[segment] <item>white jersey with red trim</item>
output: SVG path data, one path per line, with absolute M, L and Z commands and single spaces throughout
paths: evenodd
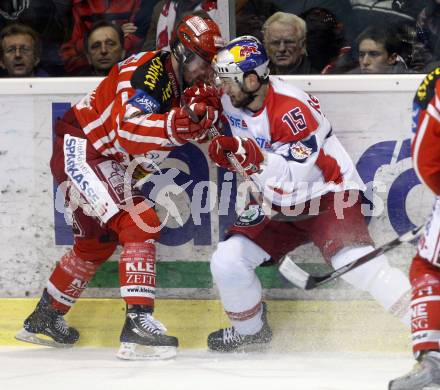
M 323 114 L 317 98 L 275 77 L 271 77 L 268 92 L 262 108 L 258 113 L 233 107 L 229 98 L 225 93 L 222 97 L 223 113 L 228 121 L 233 135 L 244 137 L 253 138 L 265 153 L 265 159 L 260 173 L 253 175 L 267 198 L 277 205 L 284 206 L 299 204 L 327 193 L 353 189 L 365 190 L 365 186 L 348 154 L 332 131 L 329 121 Z
M 73 108 L 77 119 L 89 141 L 97 151 L 106 156 L 111 156 L 123 163 L 129 163 L 130 156 L 148 156 L 148 152 L 155 151 L 155 165 L 164 160 L 174 146 L 167 137 L 165 124 L 166 114 L 172 106 L 178 105 L 178 93 L 177 81 L 172 69 L 168 52 L 143 52 L 132 56 L 113 67 L 108 76 L 100 83 L 96 89 L 78 102 Z

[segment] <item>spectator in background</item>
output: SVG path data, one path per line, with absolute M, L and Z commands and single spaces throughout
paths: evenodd
M 84 44 L 86 52 L 86 56 L 89 63 L 90 67 L 84 71 L 81 75 L 88 76 L 106 76 L 112 67 L 117 63 L 123 60 L 125 56 L 124 45 L 124 34 L 122 30 L 118 25 L 105 21 L 99 21 L 93 25 L 90 31 L 86 35 Z
M 272 1 L 264 0 L 236 0 L 236 11 L 235 15 L 236 21 L 236 36 L 252 35 L 257 38 L 262 42 L 263 40 L 262 28 L 264 23 L 271 15 L 280 10 Z
M 105 20 L 117 24 L 121 27 L 124 33 L 124 48 L 128 56 L 140 50 L 151 18 L 152 9 L 156 1 L 126 0 L 72 0 L 73 27 L 72 34 L 68 42 L 65 42 L 60 49 L 60 54 L 64 61 L 66 72 L 70 75 L 77 75 L 83 72 L 88 66 L 88 62 L 85 54 L 84 45 L 84 37 L 96 21 Z
M 354 68 L 357 64 L 353 56 L 349 55 L 351 48 L 344 35 L 344 27 L 342 23 L 337 20 L 334 14 L 325 8 L 317 7 L 310 9 L 300 16 L 305 20 L 307 28 L 306 42 L 307 52 L 313 67 L 320 71 L 321 74 L 336 73 L 344 73 Z
M 357 36 L 368 27 L 372 25 L 397 25 L 404 22 L 415 24 L 415 19 L 428 0 L 395 0 L 391 1 L 365 0 L 351 0 L 353 9 L 352 16 L 355 36 Z
M 417 31 L 421 37 L 422 41 L 427 49 L 432 55 L 431 61 L 436 61 L 440 60 L 440 0 L 428 0 L 426 7 L 421 11 L 417 18 Z
M 349 73 L 377 74 L 396 73 L 408 73 L 407 67 L 403 59 L 400 55 L 402 43 L 394 30 L 390 28 L 379 26 L 370 26 L 361 33 L 358 38 L 357 43 L 359 67 Z
M 7 77 L 21 77 L 48 76 L 47 72 L 38 68 L 40 62 L 41 48 L 41 43 L 38 34 L 31 28 L 25 25 L 15 23 L 7 26 L 0 31 L 0 67 L 4 69 Z
M 271 74 L 279 75 L 306 74 L 315 74 L 320 72 L 313 67 L 310 60 L 307 55 L 306 44 L 306 35 L 307 31 L 305 21 L 296 15 L 282 12 L 277 12 L 267 19 L 263 26 L 264 43 L 270 59 L 270 64 Z
M 38 33 L 42 46 L 42 50 L 40 56 L 40 65 L 51 75 L 64 75 L 64 69 L 63 62 L 58 54 L 61 44 L 69 37 L 71 28 L 71 0 L 0 0 L 0 30 L 10 23 L 20 23 L 29 26 Z
M 337 19 L 343 23 L 346 37 L 349 42 L 353 42 L 357 34 L 353 34 L 352 29 L 353 15 L 352 0 L 311 0 L 303 1 L 281 0 L 272 0 L 281 11 L 298 15 L 302 15 L 311 9 L 316 7 L 323 8 L 331 12 Z
M 409 69 L 415 72 L 423 72 L 424 67 L 431 62 L 433 57 L 430 51 L 423 41 L 422 34 L 419 33 L 416 24 L 412 22 L 403 22 L 393 26 L 396 30 L 398 38 L 401 42 L 401 50 L 400 54 Z
M 143 48 L 143 50 L 170 50 L 169 43 L 171 40 L 171 34 L 178 22 L 181 20 L 182 16 L 193 11 L 204 10 L 214 20 L 218 22 L 217 13 L 217 0 L 160 0 L 155 6 L 153 12 L 152 20 L 148 30 Z

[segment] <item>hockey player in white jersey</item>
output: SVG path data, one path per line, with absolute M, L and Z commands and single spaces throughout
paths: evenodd
M 232 152 L 246 171 L 258 185 L 266 198 L 271 200 L 273 209 L 280 211 L 288 207 L 305 210 L 297 220 L 268 218 L 260 206 L 250 204 L 229 230 L 227 239 L 219 244 L 211 259 L 211 273 L 219 290 L 221 301 L 233 326 L 210 333 L 207 346 L 212 350 L 226 352 L 251 349 L 271 342 L 272 332 L 266 318 L 266 307 L 262 300 L 262 286 L 254 270 L 259 266 L 270 261 L 276 263 L 287 253 L 305 243 L 312 242 L 319 248 L 326 262 L 338 268 L 372 250 L 373 244 L 361 211 L 360 194 L 365 187 L 352 161 L 334 133 L 329 122 L 322 112 L 318 99 L 276 78 L 269 78 L 268 60 L 264 47 L 256 38 L 247 36 L 234 39 L 218 53 L 213 62 L 218 84 L 223 92 L 222 99 L 224 114 L 230 125 L 233 136 L 220 135 L 212 140 L 209 146 L 209 157 L 218 165 L 230 170 L 235 170 L 225 154 Z M 389 265 L 386 257 L 382 255 L 341 277 L 358 289 L 369 292 L 384 308 L 408 324 L 409 320 L 409 281 L 401 271 Z

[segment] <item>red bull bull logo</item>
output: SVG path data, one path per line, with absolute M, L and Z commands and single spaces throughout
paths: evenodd
M 254 54 L 261 54 L 256 45 L 249 45 L 245 46 L 234 46 L 234 47 L 230 49 L 230 53 L 232 54 L 234 58 L 234 62 L 238 62 L 243 61 L 251 55 Z
M 293 144 L 292 144 L 290 148 L 292 157 L 296 160 L 304 160 L 308 158 L 312 153 L 312 149 L 308 147 L 299 141 Z

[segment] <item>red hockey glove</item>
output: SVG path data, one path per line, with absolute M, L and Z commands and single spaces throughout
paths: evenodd
M 233 137 L 220 135 L 214 138 L 210 143 L 208 151 L 210 158 L 219 166 L 227 169 L 233 171 L 235 170 L 226 156 L 226 152 L 232 152 L 248 174 L 252 174 L 260 171 L 260 164 L 264 161 L 264 157 L 257 143 L 253 139 L 247 138 L 243 138 L 236 136 Z
M 192 121 L 187 109 L 182 107 L 180 108 L 174 108 L 168 113 L 166 121 L 166 128 L 169 139 L 176 145 L 182 145 L 189 140 L 194 140 L 200 143 L 206 141 L 208 138 L 208 129 L 218 120 L 218 112 L 214 107 L 206 105 L 206 103 L 194 103 L 189 106 L 200 120 L 197 123 Z
M 219 110 L 221 106 L 220 98 L 219 97 L 216 88 L 210 85 L 206 84 L 199 84 L 201 85 L 196 85 L 185 89 L 183 93 L 184 101 L 189 105 L 195 103 L 199 103 L 203 102 L 210 106 L 211 106 Z

